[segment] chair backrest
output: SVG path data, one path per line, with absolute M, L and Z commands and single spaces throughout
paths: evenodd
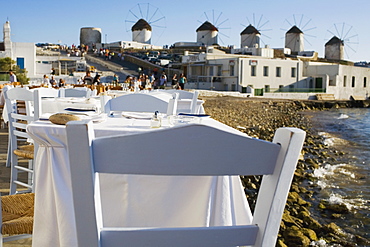
M 261 246 L 275 246 L 277 236 L 286 200 L 298 158 L 305 136 L 305 132 L 299 129 L 291 128 L 284 128 L 278 129 L 272 143 L 248 137 L 242 134 L 228 132 L 204 125 L 186 125 L 139 134 L 101 138 L 95 138 L 91 123 L 83 122 L 68 122 L 67 127 L 67 145 L 69 157 L 78 242 L 79 246 L 212 246 L 242 246 L 246 245 Z M 95 173 L 137 174 L 181 176 L 186 175 L 208 175 L 212 176 L 225 175 L 268 175 L 263 177 L 251 225 L 180 228 L 140 228 L 130 229 L 117 227 L 107 229 L 97 227 L 102 225 L 100 219 L 96 220 L 96 213 L 94 197 L 95 193 Z M 152 146 L 184 146 L 188 155 L 184 157 L 175 152 L 164 155 Z M 146 150 L 145 155 L 137 155 L 137 149 Z M 125 150 L 124 160 L 122 156 L 122 150 Z
M 42 103 L 41 101 L 43 97 L 52 97 L 56 98 L 59 97 L 59 89 L 49 88 L 39 87 L 41 88 L 37 88 L 33 89 L 34 95 L 34 103 L 33 101 L 34 108 L 37 108 L 39 116 L 38 115 L 37 119 L 43 114 L 42 107 Z
M 29 90 L 25 88 L 12 88 L 4 92 L 5 99 L 7 110 L 9 117 L 9 122 L 11 117 L 20 120 L 24 120 L 30 122 L 38 119 L 41 111 L 40 109 L 41 105 L 34 107 L 34 92 Z M 22 108 L 24 109 L 24 112 L 19 112 L 19 104 L 22 104 Z M 23 106 L 24 103 L 24 108 Z
M 181 90 L 167 89 L 169 90 L 163 90 L 163 92 L 166 92 L 171 94 L 176 93 L 180 94 L 179 95 L 179 99 L 192 99 L 194 98 L 194 94 L 197 93 L 196 97 L 197 96 L 198 98 L 198 92 L 196 91 L 193 92 Z
M 60 91 L 60 97 L 85 97 L 87 98 L 91 96 L 91 89 L 90 89 L 86 87 L 79 87 L 77 88 L 62 88 L 58 91 Z
M 176 113 L 184 113 L 199 114 L 200 107 L 198 105 L 198 98 L 199 92 L 197 91 L 192 92 L 180 90 L 175 90 L 172 89 L 168 90 L 157 90 L 149 93 L 153 95 L 170 94 L 174 94 L 174 93 L 178 94 L 178 98 L 177 107 Z M 203 104 L 203 101 L 199 101 L 202 102 Z
M 35 88 L 34 91 L 38 91 L 39 96 L 42 97 L 59 97 L 59 91 L 58 89 L 50 88 L 38 87 L 40 88 Z
M 114 111 L 120 111 L 143 112 L 153 112 L 157 111 L 165 114 L 172 115 L 176 112 L 177 102 L 178 96 L 165 93 L 156 95 L 140 93 L 133 93 L 124 95 L 108 100 L 105 105 L 104 110 L 107 113 Z
M 8 160 L 10 157 L 11 163 L 11 168 L 10 189 L 9 194 L 13 194 L 16 193 L 17 185 L 23 186 L 33 191 L 33 184 L 32 180 L 33 174 L 32 165 L 27 168 L 20 168 L 18 165 L 18 159 L 15 150 L 18 150 L 18 145 L 22 142 L 26 145 L 31 139 L 26 131 L 26 128 L 29 123 L 33 121 L 38 120 L 41 112 L 41 104 L 35 104 L 35 96 L 37 93 L 24 88 L 13 88 L 5 91 L 5 98 L 8 116 L 9 126 L 9 144 Z M 18 179 L 18 170 L 29 173 L 29 183 L 24 183 Z M 37 144 L 34 147 L 34 153 L 37 152 Z M 40 103 L 40 100 L 36 101 Z

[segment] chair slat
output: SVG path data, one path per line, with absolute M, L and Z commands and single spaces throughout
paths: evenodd
M 140 229 L 136 228 L 103 228 L 101 231 L 101 247 L 109 247 L 116 246 L 119 242 L 121 247 L 147 247 L 145 246 L 156 247 L 172 246 L 191 247 L 197 246 L 208 247 L 242 246 L 249 245 L 253 245 L 255 242 L 259 227 L 255 225 L 246 225 L 248 226 L 206 227 L 182 228 L 146 228 Z
M 169 175 L 209 175 L 213 176 L 222 175 L 256 175 L 271 174 L 274 169 L 275 163 L 280 147 L 279 145 L 241 135 L 232 134 L 227 132 L 203 125 L 187 125 L 189 126 L 176 127 L 148 133 L 110 138 L 105 138 L 97 139 L 93 145 L 94 162 L 96 172 L 109 173 L 136 174 Z M 156 146 L 163 147 L 181 147 L 186 156 L 168 154 L 164 155 L 155 148 L 152 148 Z M 138 155 L 137 151 L 137 147 L 145 151 L 145 155 Z M 112 160 L 108 164 L 106 160 Z M 123 157 L 122 150 L 125 150 Z

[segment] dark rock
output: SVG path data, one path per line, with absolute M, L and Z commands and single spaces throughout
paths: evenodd
M 355 235 L 356 242 L 360 245 L 366 246 L 370 246 L 370 241 L 358 235 Z
M 317 241 L 318 239 L 316 234 L 315 231 L 314 231 L 310 229 L 304 228 L 300 230 L 302 231 L 302 233 L 306 236 L 312 241 Z
M 309 246 L 310 242 L 311 242 L 309 238 L 303 234 L 303 232 L 297 227 L 293 226 L 289 228 L 284 232 L 284 238 L 286 241 L 287 246 Z
M 336 235 L 337 236 L 345 236 L 345 235 L 342 229 L 334 223 L 332 222 L 326 225 L 324 225 L 323 230 L 329 233 L 332 233 Z
M 306 218 L 306 223 L 310 229 L 314 230 L 316 232 L 320 231 L 322 227 L 322 226 L 318 221 L 311 217 L 307 217 L 309 218 Z
M 282 241 L 284 240 L 279 239 L 276 244 L 276 247 L 289 247 Z

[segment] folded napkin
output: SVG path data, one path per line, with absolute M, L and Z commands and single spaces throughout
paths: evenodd
M 204 114 L 196 114 L 184 113 L 180 113 L 177 115 L 182 116 L 186 116 L 201 117 L 210 117 L 210 115 Z
M 64 110 L 68 111 L 77 112 L 83 112 L 90 111 L 94 112 L 97 110 L 90 108 L 92 107 L 85 107 L 87 108 L 83 107 L 78 107 L 80 108 L 65 108 Z
M 146 112 L 122 112 L 122 116 L 127 118 L 140 119 L 146 119 L 148 120 L 152 118 L 154 113 Z

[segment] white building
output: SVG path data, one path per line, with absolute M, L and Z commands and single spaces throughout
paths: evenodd
M 10 23 L 8 20 L 3 27 L 3 42 L 0 42 L 0 58 L 10 57 L 12 60 L 16 61 L 16 65 L 17 65 L 22 69 L 26 69 L 28 73 L 28 77 L 35 76 L 36 72 L 36 48 L 34 43 L 29 43 L 11 42 L 11 32 Z
M 312 61 L 311 60 L 317 59 L 317 53 L 310 52 L 311 57 L 301 55 L 294 58 L 275 58 L 246 55 L 227 54 L 211 47 L 204 53 L 184 55 L 182 61 L 184 70 L 187 76 L 189 82 L 187 87 L 212 90 L 231 91 L 248 92 L 251 88 L 256 96 L 261 96 L 279 98 L 311 99 L 318 93 L 332 94 L 335 99 L 348 100 L 352 97 L 365 99 L 368 95 L 369 89 L 370 68 L 336 63 Z
M 344 42 L 338 38 L 339 37 L 333 36 L 325 45 L 325 58 L 329 59 L 338 60 L 343 60 L 344 58 Z
M 101 28 L 91 27 L 84 27 L 80 29 L 80 45 L 84 45 L 83 44 L 88 46 L 91 48 L 98 43 L 101 43 L 102 32 Z
M 312 62 L 308 62 L 307 65 L 304 65 L 305 69 L 304 73 L 310 76 L 310 83 L 313 87 L 317 87 L 321 86 L 327 90 L 325 90 L 327 94 L 333 94 L 335 97 L 335 99 L 340 99 L 347 100 L 351 99 L 351 97 L 364 99 L 367 98 L 370 91 L 370 87 L 369 83 L 370 77 L 370 68 L 357 66 L 338 64 L 340 63 L 328 63 Z
M 261 34 L 254 26 L 250 25 L 249 24 L 241 33 L 241 46 L 239 47 L 259 47 L 260 45 L 260 40 Z
M 159 49 L 163 49 L 163 47 L 161 46 L 157 46 L 150 44 L 137 42 L 135 41 L 119 41 L 115 42 L 107 43 L 104 44 L 100 43 L 96 44 L 96 48 L 99 50 L 101 48 L 106 48 L 110 50 L 120 51 L 123 49 L 141 49 L 146 50 L 153 49 L 157 50 Z
M 201 26 L 197 28 L 196 33 L 197 31 L 197 43 L 199 43 L 203 45 L 213 45 L 218 44 L 218 30 L 214 25 L 207 21 L 205 21 Z
M 140 43 L 151 44 L 151 42 L 152 28 L 148 22 L 143 19 L 139 19 L 132 27 L 131 29 L 132 31 L 132 41 L 134 41 Z
M 304 34 L 298 27 L 294 25 L 291 29 L 286 32 L 285 41 L 285 48 L 290 48 L 291 52 L 294 54 L 304 51 Z

